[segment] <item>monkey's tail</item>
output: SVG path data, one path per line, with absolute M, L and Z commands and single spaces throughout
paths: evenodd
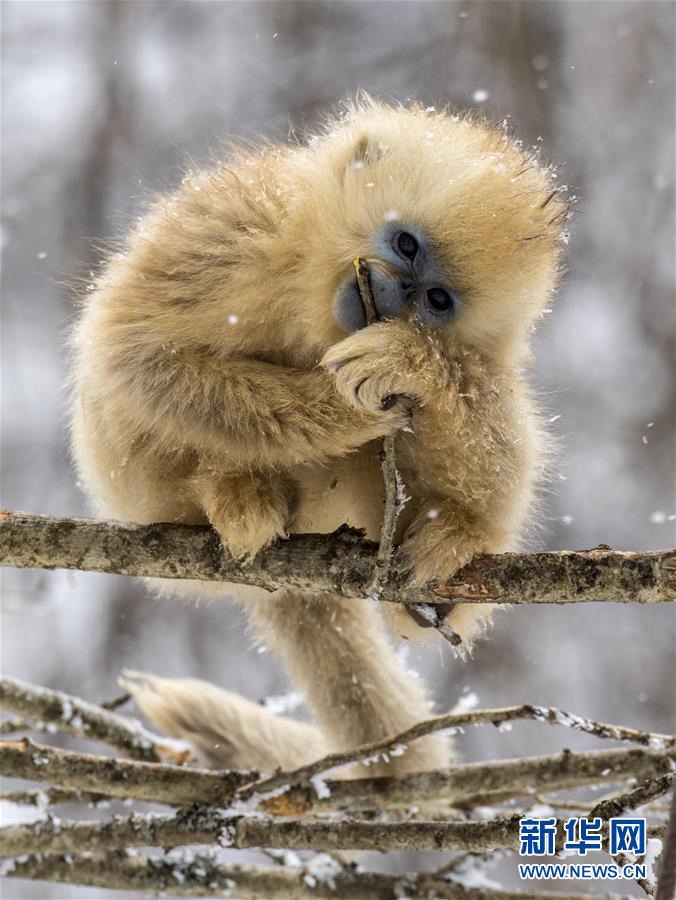
M 325 755 L 329 751 L 321 730 L 296 720 L 275 714 L 258 704 L 199 679 L 182 679 L 166 678 L 144 673 L 125 671 L 119 681 L 120 686 L 131 695 L 142 711 L 154 725 L 169 735 L 189 742 L 208 765 L 218 767 L 256 769 L 269 773 L 277 768 L 292 769 Z

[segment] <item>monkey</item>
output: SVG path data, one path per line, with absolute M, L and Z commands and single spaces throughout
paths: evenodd
M 73 336 L 72 452 L 93 507 L 101 515 L 141 523 L 212 524 L 228 553 L 248 564 L 261 549 L 291 533 L 332 532 L 345 522 L 377 541 L 383 515 L 383 485 L 379 457 L 383 438 L 396 433 L 396 463 L 409 499 L 398 520 L 396 565 L 413 588 L 450 576 L 477 554 L 515 549 L 531 513 L 549 447 L 527 375 L 531 334 L 557 286 L 567 207 L 548 167 L 505 132 L 472 115 L 411 105 L 386 104 L 365 95 L 350 103 L 310 140 L 231 147 L 226 160 L 189 172 L 175 191 L 159 196 L 99 274 L 85 300 Z M 261 768 L 294 767 L 326 753 L 393 735 L 432 713 L 426 687 L 399 662 L 391 632 L 409 637 L 422 631 L 401 606 L 290 589 L 272 592 L 232 585 L 188 585 L 241 602 L 253 630 L 281 660 L 312 713 L 313 725 L 271 713 L 251 701 L 198 680 L 139 675 L 126 680 L 144 714 L 171 735 L 188 739 L 211 765 Z M 412 742 L 405 753 L 368 771 L 391 774 L 443 768 L 452 757 L 447 737 L 432 735 Z M 448 613 L 448 621 L 468 647 L 492 615 L 489 605 L 458 603 Z M 368 325 L 353 266 L 359 256 L 368 263 L 378 321 Z

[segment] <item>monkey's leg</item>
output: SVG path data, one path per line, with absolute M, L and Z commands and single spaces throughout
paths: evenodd
M 296 720 L 272 713 L 260 705 L 202 680 L 164 678 L 143 673 L 127 673 L 120 681 L 121 686 L 130 693 L 145 715 L 157 726 L 172 736 L 186 740 L 214 767 L 257 769 L 262 772 L 272 772 L 279 767 L 291 769 L 323 756 L 329 750 L 319 729 Z
M 431 705 L 421 681 L 400 663 L 387 639 L 380 614 L 368 600 L 344 598 L 290 590 L 276 592 L 244 605 L 255 629 L 282 661 L 298 689 L 302 691 L 331 750 L 344 750 L 394 734 L 431 715 Z M 368 768 L 369 774 L 389 774 L 443 768 L 451 762 L 448 738 L 436 735 L 415 741 L 388 764 Z
M 201 470 L 194 478 L 194 487 L 197 498 L 211 523 L 232 555 L 239 558 L 252 559 L 258 551 L 280 537 L 285 537 L 292 505 L 293 485 L 289 480 L 278 474 L 246 471 L 223 474 L 215 466 L 212 470 L 203 465 Z

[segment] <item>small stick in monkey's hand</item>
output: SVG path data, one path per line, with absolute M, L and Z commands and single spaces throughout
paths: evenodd
M 395 435 L 389 435 L 383 439 L 383 449 L 381 453 L 381 462 L 384 485 L 384 511 L 377 556 L 372 580 L 368 589 L 368 596 L 377 595 L 388 579 L 393 550 L 393 542 L 397 520 L 403 505 L 403 484 L 396 467 L 395 450 Z M 370 284 L 368 264 L 364 258 L 357 257 L 353 263 L 356 274 L 358 288 L 364 307 L 367 326 L 379 320 Z M 461 644 L 461 637 L 451 627 L 433 604 L 410 604 L 410 609 L 439 631 L 445 639 L 455 646 Z M 383 398 L 383 403 L 387 403 L 390 398 Z

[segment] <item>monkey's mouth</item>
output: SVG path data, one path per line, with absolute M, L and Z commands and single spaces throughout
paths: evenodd
M 365 327 L 367 323 L 367 317 L 365 307 L 361 297 L 356 278 L 352 277 L 346 281 L 338 291 L 334 300 L 334 314 L 342 328 L 351 334 Z
M 375 307 L 379 319 L 388 319 L 402 316 L 406 311 L 415 288 L 413 280 L 390 273 L 378 259 L 370 260 L 370 279 Z M 361 297 L 356 278 L 352 274 L 337 292 L 334 302 L 334 313 L 340 325 L 350 333 L 363 329 L 367 323 L 366 311 Z

